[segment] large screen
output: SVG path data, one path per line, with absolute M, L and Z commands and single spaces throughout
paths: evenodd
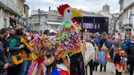
M 94 30 L 100 29 L 100 24 L 98 23 L 83 23 L 83 28 L 90 29 L 96 29 Z
M 108 32 L 108 18 L 106 17 L 93 17 L 89 16 L 86 16 L 82 17 L 78 17 L 74 19 L 79 22 L 81 25 L 83 29 L 83 32 L 85 28 L 86 29 L 91 32 L 95 33 L 96 32 Z

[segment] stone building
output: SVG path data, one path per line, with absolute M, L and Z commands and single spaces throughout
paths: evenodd
M 134 34 L 134 0 L 119 0 L 120 8 L 120 14 L 117 20 L 116 25 L 116 30 L 118 30 L 122 31 L 126 34 L 130 34 L 130 33 Z
M 25 0 L 0 0 L 0 20 L 1 24 L 0 22 L 0 28 L 7 27 L 8 27 L 13 24 L 17 25 L 19 27 L 26 27 L 28 19 L 28 14 L 29 6 L 27 4 L 23 4 L 25 3 Z

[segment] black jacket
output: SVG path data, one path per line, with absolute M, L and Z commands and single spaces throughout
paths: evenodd
M 118 54 L 117 53 L 114 57 L 114 65 L 116 62 L 120 62 L 121 60 L 121 56 Z
M 5 63 L 8 63 L 8 60 L 6 56 L 6 52 L 5 52 L 3 47 L 4 45 L 3 46 L 3 41 L 0 37 L 0 72 L 4 72 L 5 70 L 3 68 Z
M 126 48 L 127 58 L 128 56 L 128 61 L 133 61 L 134 63 L 134 43 L 132 44 L 131 44 Z

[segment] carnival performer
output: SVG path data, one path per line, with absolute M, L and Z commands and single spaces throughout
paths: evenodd
M 65 75 L 63 74 L 63 70 L 65 74 L 66 71 L 66 75 L 68 75 L 69 72 L 70 74 L 71 75 L 84 75 L 84 64 L 81 49 L 81 36 L 79 32 L 81 28 L 78 22 L 77 22 L 72 18 L 78 16 L 82 15 L 76 10 L 77 9 L 71 8 L 68 4 L 64 4 L 58 7 L 58 9 L 59 13 L 64 17 L 63 28 L 62 30 L 55 35 L 54 36 L 48 35 L 47 30 L 45 33 L 46 35 L 41 34 L 43 35 L 36 34 L 34 35 L 34 39 L 32 41 L 32 46 L 33 50 L 37 57 L 37 58 L 33 60 L 29 70 L 28 75 L 60 75 L 58 74 Z M 60 61 L 61 58 L 63 61 L 57 64 L 57 61 Z M 63 68 L 59 67 L 59 65 L 63 67 L 63 66 L 67 66 Z M 69 70 L 63 69 L 65 68 L 69 68 Z M 64 62 L 64 65 L 63 63 Z
M 80 40 L 81 36 L 79 36 L 79 28 L 80 28 L 78 23 L 72 18 L 74 17 L 78 17 L 82 15 L 76 10 L 77 9 L 72 8 L 67 4 L 65 4 L 58 7 L 59 14 L 60 13 L 64 18 L 64 24 L 63 33 L 64 31 L 66 35 L 67 34 L 71 32 L 73 34 L 74 34 L 74 38 L 72 38 L 73 36 L 69 37 L 70 39 L 71 37 L 70 42 L 72 42 L 72 45 L 75 45 L 72 50 L 70 50 L 71 52 L 70 56 L 69 54 L 70 58 L 70 75 L 84 75 L 84 64 L 82 54 L 80 48 L 80 43 L 79 43 L 81 39 Z
M 116 75 L 122 75 L 122 73 L 125 68 L 126 60 L 126 56 L 124 51 L 122 50 L 120 44 L 123 42 L 120 38 L 117 42 L 116 49 L 116 53 L 114 57 L 114 62 L 116 70 Z

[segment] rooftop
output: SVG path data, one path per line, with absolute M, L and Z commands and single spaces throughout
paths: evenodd
M 53 10 L 48 11 L 40 10 L 33 10 L 32 13 L 33 17 L 35 15 L 50 15 L 61 16 L 58 12 L 59 11 Z
M 57 10 L 52 10 L 48 11 L 40 10 L 40 13 L 38 13 L 38 10 L 33 10 L 35 11 L 33 12 L 37 11 L 35 12 L 37 13 L 33 13 L 33 17 L 35 15 L 47 15 L 45 14 L 49 15 L 52 15 L 61 16 Z M 83 10 L 79 10 L 82 14 L 84 16 L 99 17 L 105 17 L 103 16 L 93 12 L 88 12 Z

